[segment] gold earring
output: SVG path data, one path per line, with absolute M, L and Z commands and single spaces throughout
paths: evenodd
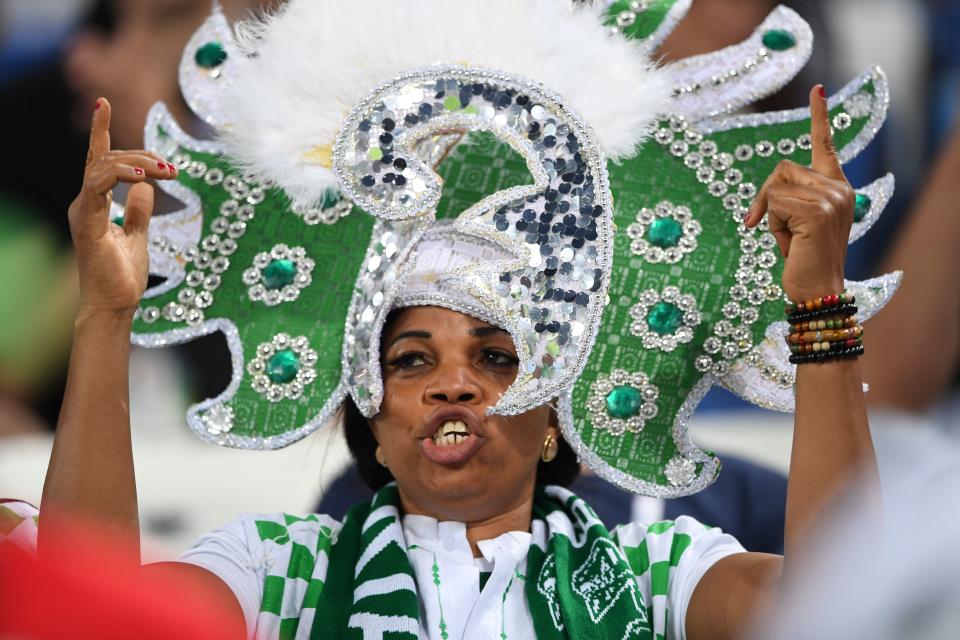
M 375 458 L 380 465 L 386 468 L 388 468 L 385 458 L 383 454 L 381 446 L 377 446 L 375 453 Z
M 556 458 L 559 446 L 557 441 L 551 434 L 546 436 L 540 458 L 544 462 L 550 462 Z

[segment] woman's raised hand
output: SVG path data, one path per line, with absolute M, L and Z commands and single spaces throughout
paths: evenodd
M 80 316 L 102 313 L 132 315 L 146 287 L 148 273 L 147 228 L 153 210 L 154 194 L 152 186 L 144 182 L 149 178 L 161 180 L 175 178 L 177 169 L 155 153 L 142 150 L 129 151 L 111 150 L 109 128 L 112 109 L 108 101 L 102 98 L 97 101 L 93 115 L 82 189 L 68 209 L 69 223 L 78 263 L 80 291 Z M 120 182 L 131 183 L 122 227 L 109 220 L 113 188 Z
M 810 92 L 812 159 L 811 169 L 786 160 L 782 161 L 766 181 L 743 220 L 748 227 L 755 226 L 767 213 L 769 226 L 786 260 L 782 280 L 783 288 L 789 299 L 795 302 L 839 293 L 844 290 L 844 267 L 855 202 L 855 193 L 847 181 L 837 156 L 830 128 L 828 107 L 823 86 L 817 85 Z

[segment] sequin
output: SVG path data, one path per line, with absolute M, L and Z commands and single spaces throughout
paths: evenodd
M 609 198 L 605 166 L 582 124 L 562 107 L 558 100 L 528 82 L 465 67 L 438 67 L 406 74 L 382 86 L 350 113 L 334 146 L 334 169 L 347 196 L 369 213 L 383 220 L 407 221 L 406 236 L 431 219 L 442 188 L 436 176 L 416 152 L 417 141 L 437 133 L 483 127 L 508 140 L 529 160 L 537 187 L 514 187 L 490 196 L 460 215 L 460 221 L 471 220 L 471 231 L 504 247 L 525 246 L 523 263 L 512 272 L 527 279 L 504 281 L 501 273 L 485 274 L 479 266 L 463 271 L 457 286 L 491 295 L 477 301 L 497 317 L 509 317 L 508 325 L 548 313 L 551 320 L 531 323 L 539 337 L 520 353 L 521 373 L 497 406 L 519 406 L 548 400 L 553 389 L 573 380 L 584 364 L 595 329 L 574 333 L 569 330 L 571 320 L 587 321 L 595 328 L 603 302 L 611 252 Z M 365 370 L 363 399 L 354 394 L 362 413 L 372 414 L 382 391 L 378 371 L 370 371 L 370 337 L 378 335 L 390 305 L 389 284 L 379 280 L 403 266 L 400 253 L 388 260 L 375 251 L 366 258 L 366 273 L 355 291 L 347 338 L 353 345 L 344 353 L 346 371 Z M 361 122 L 382 123 L 386 117 L 390 129 L 374 137 L 359 130 Z M 398 100 L 413 87 L 422 93 L 424 102 Z M 370 163 L 366 153 L 374 146 L 384 149 L 382 161 Z M 383 306 L 374 307 L 369 300 L 378 291 L 385 295 Z M 487 277 L 499 282 L 491 288 L 483 283 Z M 374 186 L 367 186 L 366 176 L 374 177 Z

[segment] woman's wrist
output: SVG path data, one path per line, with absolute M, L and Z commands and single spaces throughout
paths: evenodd
M 77 313 L 74 325 L 76 331 L 96 328 L 111 329 L 122 329 L 126 339 L 132 324 L 136 309 L 110 309 L 81 306 Z

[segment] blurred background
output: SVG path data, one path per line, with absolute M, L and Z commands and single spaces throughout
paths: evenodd
M 207 0 L 4 0 L 0 6 L 0 122 L 4 122 L 0 182 L 0 496 L 39 501 L 65 377 L 77 290 L 65 210 L 80 186 L 90 112 L 98 95 L 107 97 L 113 105 L 113 146 L 139 149 L 146 112 L 155 101 L 164 101 L 185 129 L 200 138 L 207 134 L 179 96 L 176 71 L 185 42 L 211 9 Z M 897 174 L 896 196 L 872 231 L 850 248 L 848 278 L 863 279 L 898 268 L 906 271 L 902 294 L 867 327 L 865 369 L 881 471 L 894 515 L 943 468 L 956 464 L 960 430 L 960 257 L 960 142 L 953 133 L 960 94 L 960 0 L 797 0 L 787 2 L 811 23 L 816 39 L 812 62 L 784 91 L 758 106 L 765 110 L 804 106 L 810 85 L 822 81 L 832 93 L 872 63 L 884 67 L 892 90 L 890 116 L 874 143 L 846 169 L 852 185 L 862 186 L 889 171 Z M 134 349 L 131 358 L 131 414 L 145 544 L 158 557 L 173 557 L 201 533 L 222 525 L 242 511 L 312 512 L 329 484 L 349 462 L 336 424 L 280 452 L 260 453 L 221 449 L 201 443 L 190 434 L 184 417 L 187 405 L 218 394 L 229 381 L 227 350 L 220 334 L 174 349 Z M 751 408 L 721 389 L 713 391 L 696 414 L 691 431 L 699 445 L 732 455 L 782 480 L 789 463 L 792 417 Z M 667 61 L 715 50 L 744 40 L 777 3 L 764 0 L 694 0 L 689 16 L 659 51 Z M 227 16 L 237 18 L 262 4 L 256 0 L 223 0 Z M 633 500 L 630 513 L 664 514 L 664 507 Z M 782 488 L 771 500 L 782 516 Z M 765 523 L 782 533 L 782 519 Z M 744 474 L 746 484 L 768 476 Z M 175 203 L 159 201 L 159 215 Z

